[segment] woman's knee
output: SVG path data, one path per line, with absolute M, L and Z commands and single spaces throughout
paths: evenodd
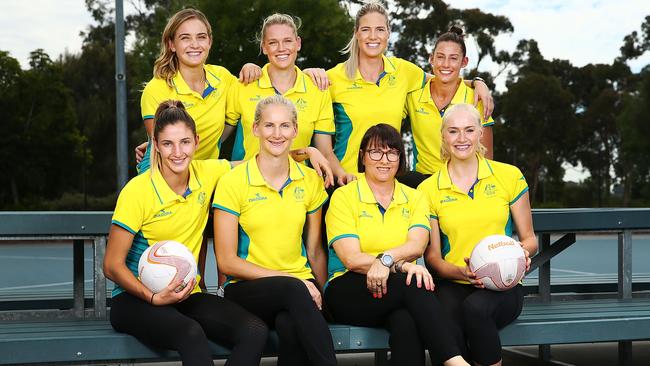
M 490 319 L 489 307 L 482 303 L 478 297 L 474 296 L 468 296 L 461 304 L 461 310 L 466 324 L 473 324 L 476 322 L 483 324 Z
M 311 298 L 309 291 L 303 280 L 298 279 L 293 277 L 281 277 L 281 285 L 278 290 L 279 291 L 278 296 L 284 295 L 291 299 L 299 297 Z
M 268 336 L 269 330 L 268 326 L 260 319 L 256 317 L 250 317 L 243 322 L 237 329 L 236 340 L 238 343 L 259 344 L 263 345 L 265 343 Z

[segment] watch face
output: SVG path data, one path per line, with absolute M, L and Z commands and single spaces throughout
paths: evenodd
M 381 258 L 381 263 L 387 267 L 391 267 L 393 264 L 393 258 L 392 256 L 388 254 L 384 254 Z

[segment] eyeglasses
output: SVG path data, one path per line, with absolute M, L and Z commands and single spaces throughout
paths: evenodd
M 391 162 L 395 162 L 399 161 L 400 156 L 400 152 L 396 150 L 389 150 L 385 152 L 381 150 L 376 149 L 372 149 L 367 151 L 369 158 L 374 161 L 381 161 L 384 155 L 386 155 L 388 161 Z

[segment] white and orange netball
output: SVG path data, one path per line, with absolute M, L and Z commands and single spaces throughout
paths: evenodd
M 170 240 L 158 242 L 145 250 L 140 258 L 138 266 L 138 273 L 141 282 L 154 293 L 158 293 L 167 287 L 171 283 L 179 279 L 183 279 L 182 285 L 176 289 L 177 292 L 183 289 L 197 274 L 197 265 L 193 255 L 186 246 L 178 242 Z
M 481 280 L 487 289 L 498 291 L 504 291 L 512 288 L 518 284 L 525 275 L 526 261 L 524 250 L 516 240 L 504 235 L 490 235 L 481 240 L 474 248 L 471 254 L 469 264 L 470 270 L 476 274 L 476 278 Z

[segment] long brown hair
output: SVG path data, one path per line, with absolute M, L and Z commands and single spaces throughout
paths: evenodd
M 161 37 L 160 52 L 158 57 L 154 63 L 154 76 L 158 78 L 166 80 L 167 86 L 173 87 L 172 81 L 179 68 L 177 55 L 170 49 L 170 43 L 174 40 L 175 34 L 181 24 L 190 19 L 197 19 L 203 23 L 206 27 L 211 42 L 212 40 L 212 29 L 205 15 L 199 10 L 191 8 L 187 8 L 180 11 L 175 14 L 169 19 Z
M 192 131 L 195 139 L 197 135 L 195 122 L 185 108 L 182 102 L 177 100 L 166 100 L 159 105 L 155 113 L 154 120 L 154 127 L 152 144 L 157 143 L 159 135 L 167 126 L 176 124 L 177 123 L 183 123 Z M 159 165 L 161 161 L 160 154 L 154 146 L 151 147 L 150 165 L 151 174 L 153 174 L 155 169 L 160 169 Z

